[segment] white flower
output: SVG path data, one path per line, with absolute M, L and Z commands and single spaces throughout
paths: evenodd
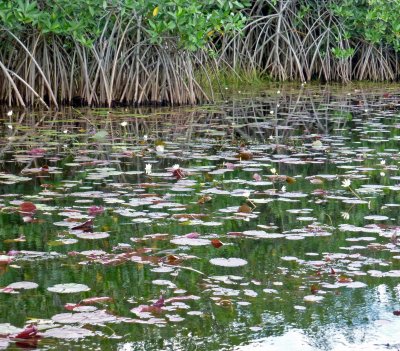
M 346 187 L 344 188 L 350 187 L 351 183 L 350 179 L 346 179 L 344 180 L 343 180 L 341 185 L 343 186 L 341 187 Z
M 13 111 L 11 110 L 7 112 L 7 116 L 11 117 L 13 115 Z
M 145 174 L 150 175 L 152 172 L 152 164 L 146 164 L 145 167 Z
M 270 171 L 272 174 L 277 174 L 277 172 L 276 168 L 271 168 Z
M 128 124 L 129 123 L 125 121 L 119 124 L 123 127 L 126 127 Z
M 66 134 L 68 133 L 68 130 L 63 130 L 63 133 Z
M 143 140 L 146 141 L 148 140 L 148 136 L 146 133 L 143 137 Z
M 348 220 L 350 218 L 350 214 L 347 212 L 341 212 L 341 215 L 343 219 Z
M 22 218 L 23 222 L 28 223 L 33 221 L 33 218 L 30 216 L 23 216 Z
M 163 153 L 165 148 L 164 145 L 157 145 L 155 149 L 156 149 L 156 152 L 161 153 Z
M 385 176 L 385 172 L 380 172 L 380 176 L 383 177 Z
M 381 160 L 380 163 L 381 165 L 385 165 L 386 164 L 386 160 Z
M 277 94 L 280 94 L 282 92 L 279 90 L 278 89 Z
M 319 140 L 315 140 L 312 144 L 313 149 L 314 148 L 318 148 L 316 149 L 323 147 L 323 143 Z
M 274 112 L 273 110 L 270 110 L 270 113 L 271 115 L 275 113 Z
M 281 192 L 285 193 L 286 191 L 286 186 L 282 186 L 281 191 Z
M 13 126 L 9 124 L 9 125 L 6 126 L 10 129 L 13 129 Z
M 172 166 L 172 169 L 176 170 L 180 168 L 179 164 L 176 164 Z

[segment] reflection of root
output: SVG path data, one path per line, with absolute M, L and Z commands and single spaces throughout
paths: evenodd
M 206 275 L 206 274 L 200 271 L 190 267 L 180 266 L 178 266 L 179 269 L 184 269 L 192 271 L 198 273 L 202 275 Z M 164 263 L 163 265 L 167 267 L 171 267 L 174 268 L 177 266 L 175 266 L 168 264 Z

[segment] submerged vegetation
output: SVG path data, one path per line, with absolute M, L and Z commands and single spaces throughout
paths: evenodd
M 59 103 L 97 105 L 154 104 L 193 104 L 197 102 L 213 100 L 215 89 L 221 89 L 220 79 L 233 80 L 271 79 L 308 81 L 315 79 L 327 81 L 373 80 L 384 81 L 397 79 L 400 66 L 397 53 L 400 48 L 400 5 L 397 1 L 374 0 L 260 0 L 256 1 L 198 0 L 149 1 L 117 0 L 50 1 L 4 0 L 0 5 L 0 101 L 12 105 L 28 106 L 37 103 L 58 107 Z

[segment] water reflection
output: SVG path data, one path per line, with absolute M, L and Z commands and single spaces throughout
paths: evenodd
M 357 131 L 360 127 L 355 126 L 365 120 L 369 120 L 369 125 L 381 128 L 379 121 L 393 115 L 399 104 L 399 96 L 396 85 L 373 87 L 353 90 L 327 86 L 317 86 L 299 90 L 280 88 L 279 93 L 271 91 L 247 97 L 242 94 L 240 99 L 197 108 L 163 109 L 144 108 L 132 110 L 84 109 L 79 110 L 67 108 L 59 112 L 40 111 L 16 113 L 7 117 L 4 109 L 1 115 L 2 129 L 5 137 L 2 141 L 3 151 L 5 146 L 24 146 L 24 140 L 31 142 L 40 142 L 40 137 L 46 139 L 41 142 L 54 139 L 58 141 L 74 139 L 69 137 L 72 132 L 80 142 L 90 142 L 103 141 L 101 136 L 114 146 L 120 143 L 136 141 L 145 135 L 164 140 L 177 140 L 183 143 L 208 137 L 213 140 L 217 137 L 250 140 L 271 140 L 276 141 L 289 136 L 315 133 L 324 134 L 349 131 L 349 127 Z M 54 135 L 57 130 L 65 135 Z M 96 135 L 99 131 L 108 133 Z
M 14 264 L 0 266 L 0 287 L 21 281 L 37 281 L 39 288 L 14 294 L 0 293 L 0 322 L 21 327 L 30 317 L 48 319 L 66 312 L 63 305 L 96 296 L 110 296 L 113 302 L 94 306 L 120 318 L 119 323 L 78 325 L 98 334 L 80 341 L 46 338 L 41 343 L 43 349 L 94 347 L 103 350 L 209 350 L 232 349 L 236 344 L 236 350 L 311 350 L 382 349 L 397 346 L 398 317 L 393 315 L 399 296 L 397 283 L 400 265 L 397 236 L 399 176 L 398 121 L 399 94 L 394 86 L 341 91 L 337 86 L 262 92 L 212 106 L 175 109 L 102 110 L 67 110 L 60 112 L 24 112 L 15 117 L 2 117 L 0 146 L 0 249 L 2 253 L 17 252 Z M 56 284 L 73 282 L 87 284 L 92 290 L 76 295 L 53 294 L 46 289 Z M 105 211 L 94 217 L 94 228 L 83 236 L 70 228 L 90 218 L 89 208 L 93 206 L 102 207 Z M 209 264 L 215 258 L 239 258 L 247 262 L 244 266 L 228 267 Z M 131 311 L 142 305 L 153 311 L 152 323 Z M 28 201 L 38 206 L 35 213 L 25 216 L 19 211 L 21 204 Z M 161 295 L 170 300 L 163 310 L 152 310 Z M 188 245 L 176 245 L 169 240 L 191 234 Z M 171 167 L 179 162 L 187 177 L 175 177 Z M 146 163 L 153 165 L 150 177 L 144 173 Z M 216 249 L 210 240 L 220 240 L 224 245 Z M 345 179 L 350 180 L 351 189 L 341 185 Z M 155 145 L 164 145 L 164 152 L 158 152 Z

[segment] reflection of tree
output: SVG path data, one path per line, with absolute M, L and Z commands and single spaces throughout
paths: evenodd
M 269 140 L 274 144 L 302 134 L 327 134 L 335 128 L 345 128 L 352 125 L 352 119 L 354 114 L 363 118 L 365 114 L 372 113 L 372 108 L 391 109 L 397 101 L 397 96 L 387 95 L 390 88 L 382 87 L 383 91 L 370 92 L 368 88 L 352 91 L 347 95 L 341 88 L 312 86 L 298 90 L 287 87 L 279 93 L 270 90 L 260 94 L 219 104 L 215 106 L 206 106 L 191 108 L 144 108 L 128 110 L 86 109 L 77 110 L 70 108 L 65 109 L 60 112 L 28 112 L 20 114 L 17 121 L 12 117 L 3 117 L 4 127 L 3 133 L 11 140 L 3 139 L 0 143 L 0 155 L 19 143 L 26 141 L 27 146 L 31 143 L 44 146 L 37 134 L 46 135 L 52 140 L 61 142 L 74 138 L 56 133 L 52 137 L 49 131 L 60 132 L 67 130 L 71 134 L 82 134 L 74 137 L 81 142 L 93 142 L 92 135 L 98 131 L 108 131 L 107 141 L 111 143 L 135 143 L 145 135 L 157 139 L 185 142 L 189 142 L 201 137 L 217 139 L 216 131 L 220 131 L 219 138 L 242 138 L 248 140 Z M 14 130 L 7 130 L 6 124 L 13 124 Z M 127 126 L 121 126 L 120 122 L 127 122 Z M 22 128 L 30 128 L 26 133 Z

